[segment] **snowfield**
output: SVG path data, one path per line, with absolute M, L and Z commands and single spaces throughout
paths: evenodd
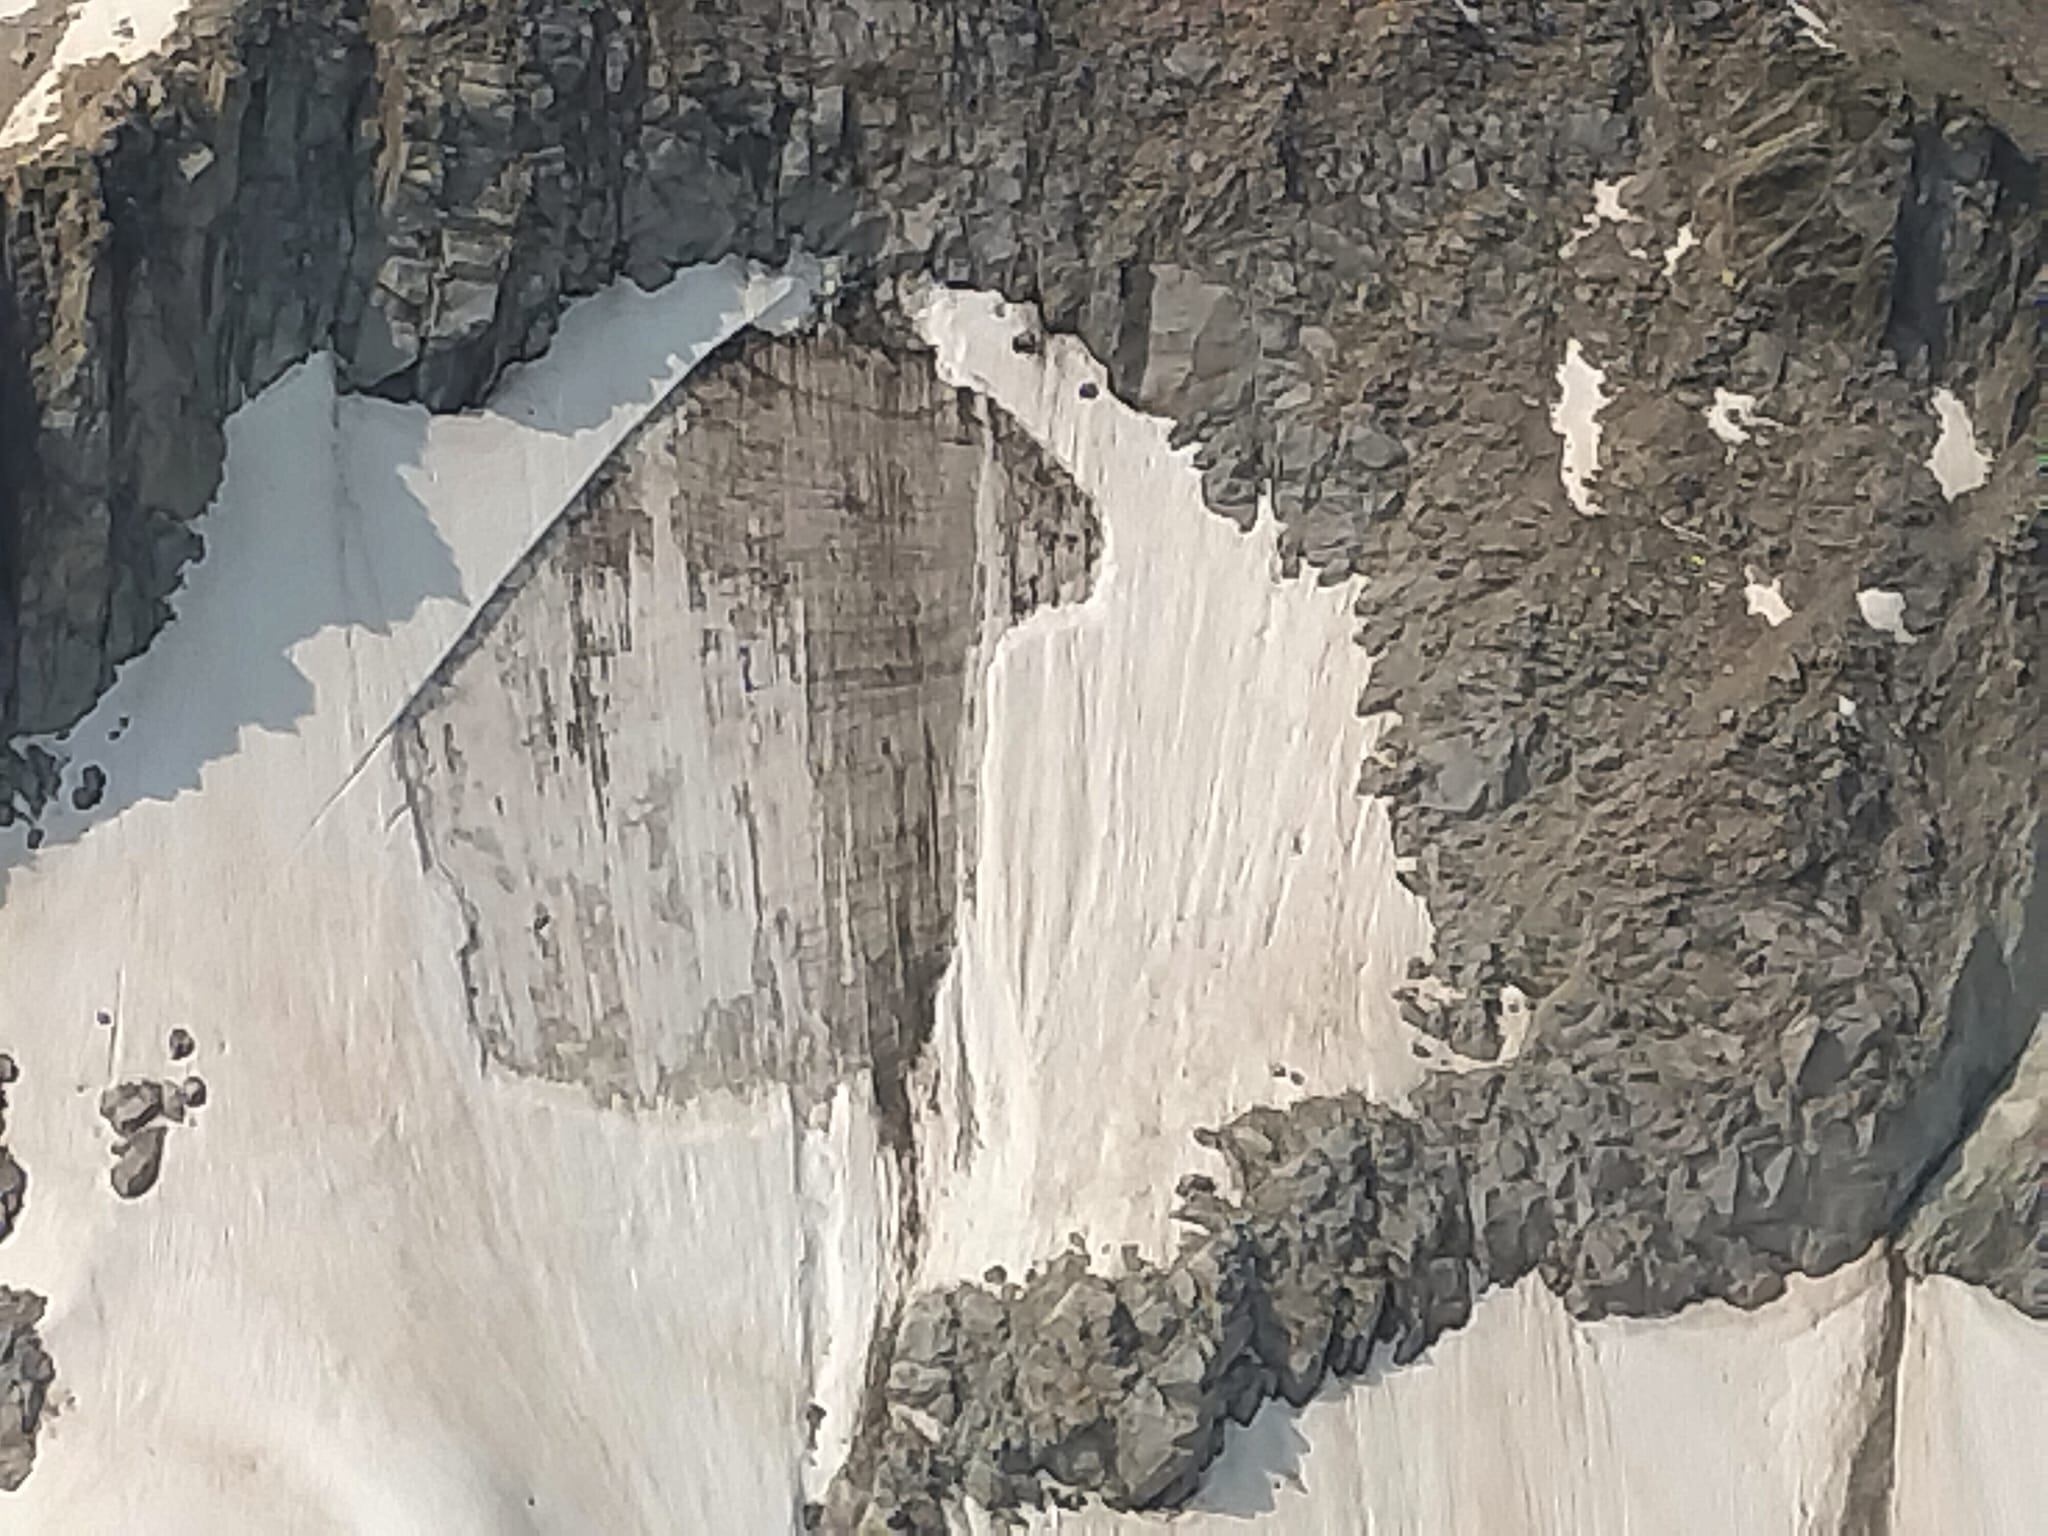
M 547 359 L 515 373 L 487 409 L 453 418 L 337 394 L 326 362 L 306 363 L 234 419 L 227 476 L 171 626 L 57 750 L 108 775 L 94 810 L 52 809 L 39 853 L 0 833 L 0 1039 L 19 1059 L 8 1138 L 31 1178 L 27 1211 L 0 1253 L 0 1282 L 46 1294 L 58 1389 L 29 1482 L 0 1503 L 0 1527 L 29 1533 L 780 1534 L 830 1474 L 855 1420 L 873 1319 L 902 1282 L 937 1284 L 1053 1253 L 1076 1231 L 1096 1254 L 1168 1248 L 1174 1179 L 1211 1164 L 1190 1133 L 1250 1105 L 1357 1086 L 1390 1100 L 1455 1059 L 1402 1024 L 1389 992 L 1430 938 L 1426 914 L 1397 883 L 1383 812 L 1352 790 L 1381 723 L 1356 714 L 1370 661 L 1351 640 L 1354 588 L 1277 580 L 1270 526 L 1246 536 L 1208 513 L 1164 426 L 1113 401 L 1078 343 L 1012 348 L 1023 316 L 985 295 L 927 293 L 919 311 L 945 376 L 1007 407 L 1098 501 L 1107 547 L 1087 602 L 1034 614 L 996 641 L 975 678 L 977 859 L 917 1096 L 924 1245 L 898 1251 L 895 1174 L 861 1081 L 807 1115 L 781 1089 L 632 1113 L 483 1065 L 463 1009 L 459 915 L 424 870 L 388 742 L 391 724 L 519 558 L 627 434 L 724 337 L 802 316 L 810 278 L 691 271 L 654 296 L 623 287 L 575 309 Z M 1662 1323 L 1575 1324 L 1536 1282 L 1493 1296 L 1425 1358 L 1236 1433 L 1197 1510 L 1173 1523 L 1100 1511 L 1040 1519 L 1040 1529 L 1409 1536 L 1711 1536 L 1842 1531 L 1852 1463 L 1880 1406 L 1888 1276 L 1874 1257 L 1748 1315 L 1714 1304 Z M 1891 1531 L 2022 1533 L 2048 1504 L 2048 1330 L 1946 1280 L 1912 1287 L 1904 1310 Z M 171 1134 L 161 1184 L 138 1202 L 113 1197 L 98 1092 L 120 1076 L 164 1074 L 170 1028 L 191 1029 L 210 1102 Z

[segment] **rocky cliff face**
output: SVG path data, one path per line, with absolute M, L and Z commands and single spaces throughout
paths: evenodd
M 1853 297 L 1862 322 L 1968 330 L 1979 347 L 2031 275 L 2025 251 L 1976 252 L 1979 222 L 2014 228 L 2033 197 L 2013 141 L 1944 105 L 1809 39 L 1776 7 L 1515 3 L 1472 23 L 1455 10 L 1297 0 L 1218 16 L 1195 9 L 893 4 L 602 7 L 547 0 L 507 7 L 201 0 L 168 50 L 110 83 L 96 71 L 69 80 L 60 121 L 43 141 L 8 151 L 3 373 L 7 619 L 0 717 L 29 732 L 61 727 L 155 631 L 219 470 L 224 415 L 313 347 L 336 348 L 356 386 L 448 407 L 474 400 L 506 364 L 544 349 L 563 303 L 624 275 L 651 286 L 682 265 L 736 253 L 774 260 L 796 247 L 839 255 L 863 276 L 915 269 L 1041 301 L 1053 328 L 1079 330 L 1133 392 L 1143 387 L 1151 307 L 1198 303 L 1210 342 L 1199 374 L 1157 375 L 1145 397 L 1209 446 L 1212 502 L 1241 514 L 1269 478 L 1306 559 L 1323 567 L 1356 556 L 1403 480 L 1365 439 L 1319 440 L 1427 370 L 1446 384 L 1506 376 L 1498 347 L 1531 326 L 1547 342 L 1567 279 L 1553 259 L 1595 175 L 1641 175 L 1643 150 L 1701 173 L 1652 197 L 1705 195 L 1711 123 L 1762 133 L 1718 187 L 1735 218 L 1700 222 L 1707 322 L 1734 346 L 1782 301 L 1808 302 L 1800 334 L 1829 330 L 1826 306 Z M 1932 310 L 1888 295 L 1896 245 L 1905 263 L 1991 264 Z M 1772 218 L 1824 170 L 1854 174 L 1783 243 Z M 1943 160 L 1944 130 L 1982 141 Z M 1891 238 L 1916 207 L 1923 239 Z M 1743 282 L 1712 294 L 1722 268 Z
M 310 348 L 334 348 L 352 386 L 452 409 L 546 346 L 566 298 L 728 254 L 833 256 L 847 277 L 846 319 L 909 346 L 893 285 L 917 271 L 1026 299 L 1110 364 L 1113 386 L 1198 443 L 1209 505 L 1246 523 L 1269 504 L 1302 579 L 1367 578 L 1359 640 L 1383 659 L 1364 711 L 1398 710 L 1401 726 L 1361 787 L 1387 795 L 1440 932 L 1413 1016 L 1494 1068 L 1433 1081 L 1409 1117 L 1339 1098 L 1224 1128 L 1241 1188 L 1188 1187 L 1193 1237 L 1173 1262 L 1105 1280 L 1076 1260 L 916 1303 L 895 1325 L 865 1444 L 825 1516 L 926 1529 L 961 1491 L 999 1508 L 1088 1493 L 1140 1505 L 1185 1497 L 1231 1417 L 1363 1367 L 1377 1344 L 1404 1361 L 1465 1315 L 1475 1288 L 1538 1271 L 1580 1315 L 1660 1313 L 1708 1296 L 1758 1303 L 1795 1271 L 1835 1267 L 1925 1209 L 1953 1211 L 1914 1251 L 2038 1308 L 1995 1184 L 1966 1178 L 1957 1146 L 2019 1060 L 2042 1009 L 2044 521 L 2029 446 L 2040 437 L 2041 141 L 2026 82 L 1961 46 L 1926 66 L 1883 5 L 1844 4 L 1827 33 L 1773 4 L 1519 0 L 1492 6 L 989 4 L 380 6 L 266 3 L 195 8 L 175 49 L 119 86 L 110 116 L 75 96 L 64 141 L 19 154 L 5 176 L 0 344 L 0 718 L 12 732 L 61 728 L 156 631 L 219 473 L 224 416 Z M 422 822 L 445 865 L 477 848 L 459 744 L 487 708 L 457 670 L 414 728 Z M 587 1019 L 567 1033 L 479 1023 L 508 1060 L 569 1077 L 629 1045 Z M 52 776 L 27 754 L 0 765 L 30 815 Z M 589 551 L 598 592 L 640 556 L 622 533 Z M 944 933 L 936 907 L 900 924 L 924 966 Z M 972 603 L 950 587 L 934 642 L 951 647 Z M 517 640 L 516 598 L 467 661 Z M 658 1066 L 723 1072 L 710 1044 Z M 754 1019 L 727 1056 L 768 1050 Z
M 498 1065 L 587 1087 L 600 1101 L 642 1107 L 785 1083 L 808 1105 L 865 1071 L 900 1142 L 909 1138 L 905 1077 L 923 1047 L 953 930 L 963 827 L 973 826 L 974 685 L 992 647 L 1014 619 L 1086 595 L 1101 537 L 1091 505 L 1000 412 L 938 383 L 928 354 L 893 352 L 831 329 L 810 339 L 737 342 L 642 427 L 485 611 L 400 726 L 401 763 L 425 858 L 449 885 L 466 920 L 463 966 L 473 1030 Z

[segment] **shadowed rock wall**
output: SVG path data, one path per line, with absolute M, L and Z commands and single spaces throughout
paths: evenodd
M 930 1028 L 933 993 L 951 948 L 962 821 L 972 825 L 973 739 L 965 726 L 990 649 L 1014 618 L 1086 594 L 1101 537 L 1092 509 L 1072 484 L 999 412 L 938 382 L 928 354 L 885 350 L 831 328 L 799 339 L 737 342 L 698 371 L 640 428 L 503 587 L 412 707 L 399 733 L 400 761 L 427 863 L 447 881 L 467 920 L 462 960 L 474 1029 L 490 1058 L 507 1068 L 585 1085 L 601 1100 L 639 1107 L 778 1081 L 814 1100 L 865 1068 L 905 1136 L 902 1080 Z

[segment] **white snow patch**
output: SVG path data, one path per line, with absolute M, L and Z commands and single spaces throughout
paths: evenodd
M 109 57 L 121 65 L 131 64 L 161 49 L 170 39 L 178 21 L 189 8 L 190 0 L 83 0 L 71 12 L 61 38 L 40 75 L 15 104 L 0 132 L 0 145 L 10 146 L 32 142 L 58 109 L 63 77 L 75 68 Z
M 1560 255 L 1569 258 L 1585 240 L 1595 234 L 1603 223 L 1622 225 L 1641 222 L 1640 217 L 1626 209 L 1622 200 L 1625 180 L 1597 180 L 1593 185 L 1594 204 L 1582 223 L 1568 238 L 1560 250 Z
M 2019 1533 L 2041 1529 L 2041 1512 L 2048 1507 L 2048 1422 L 2041 1413 L 2042 1384 L 2048 1381 L 2048 1329 L 1981 1288 L 1944 1276 L 1911 1284 L 1898 1390 L 1899 1413 L 1891 1529 L 1898 1532 Z
M 1713 403 L 1704 412 L 1707 424 L 1714 436 L 1726 445 L 1726 456 L 1731 462 L 1735 456 L 1735 447 L 1750 441 L 1757 430 L 1776 427 L 1780 424 L 1756 413 L 1757 400 L 1754 396 L 1716 387 Z
M 1989 479 L 1991 459 L 1980 448 L 1967 407 L 1946 387 L 1933 390 L 1932 402 L 1941 430 L 1928 464 L 1947 500 L 1951 501 L 1984 485 Z
M 1573 507 L 1584 515 L 1598 515 L 1599 509 L 1589 487 L 1598 470 L 1601 425 L 1597 417 L 1608 401 L 1601 391 L 1606 374 L 1587 360 L 1579 340 L 1568 340 L 1564 360 L 1556 373 L 1560 394 L 1550 413 L 1551 426 L 1564 440 L 1560 465 L 1560 477 Z
M 1743 590 L 1748 615 L 1763 617 L 1773 629 L 1792 618 L 1793 611 L 1782 594 L 1782 577 L 1773 578 L 1765 583 L 1754 569 L 1745 568 L 1746 585 Z
M 1664 275 L 1668 278 L 1675 277 L 1679 264 L 1688 253 L 1700 244 L 1693 224 L 1689 222 L 1680 228 L 1671 244 L 1664 249 L 1662 256 Z
M 1469 1325 L 1444 1337 L 1418 1363 L 1376 1371 L 1326 1392 L 1299 1413 L 1270 1404 L 1246 1431 L 1234 1430 L 1194 1509 L 1170 1523 L 1175 1536 L 1239 1536 L 1249 1528 L 1306 1536 L 1437 1536 L 1441 1533 L 1568 1533 L 1572 1536 L 1726 1536 L 1730 1533 L 1838 1529 L 1850 1463 L 1867 1421 L 1867 1368 L 1883 1321 L 1883 1262 L 1866 1259 L 1822 1279 L 1793 1276 L 1784 1297 L 1752 1313 L 1709 1302 L 1668 1320 L 1576 1323 L 1537 1277 L 1481 1298 Z M 1091 1509 L 1080 1514 L 1038 1516 L 1031 1529 L 1069 1536 L 1135 1536 L 1160 1529 L 1156 1518 Z M 1936 1522 L 1897 1526 L 1902 1530 L 2022 1529 Z
M 1800 0 L 1789 0 L 1789 10 L 1798 21 L 1805 36 L 1828 52 L 1840 52 L 1839 47 L 1832 41 L 1828 25 L 1814 9 Z
M 0 914 L 8 1041 L 23 1074 L 9 1109 L 9 1143 L 34 1174 L 32 1210 L 5 1247 L 5 1281 L 46 1294 L 62 1402 L 7 1526 L 32 1531 L 636 1532 L 790 1530 L 805 1471 L 804 1404 L 825 1400 L 827 1448 L 853 1418 L 869 1317 L 895 1218 L 864 1084 L 806 1121 L 780 1093 L 648 1116 L 609 1112 L 579 1093 L 480 1070 L 455 960 L 463 924 L 421 867 L 383 730 L 534 538 L 649 408 L 711 347 L 793 291 L 727 267 L 685 274 L 655 296 L 619 289 L 573 311 L 548 358 L 516 373 L 486 409 L 454 418 L 335 393 L 328 364 L 303 364 L 229 422 L 228 471 L 173 622 L 72 735 L 69 750 L 107 765 L 111 806 L 8 873 Z M 170 1138 L 161 1184 L 133 1204 L 113 1198 L 96 1094 L 115 1075 L 166 1073 L 165 1032 L 192 1028 L 210 1102 Z
M 1391 993 L 1429 937 L 1422 905 L 1398 885 L 1383 808 L 1354 794 L 1358 767 L 1382 725 L 1354 711 L 1370 662 L 1352 640 L 1351 587 L 1279 581 L 1273 524 L 1246 535 L 1204 507 L 1191 452 L 1168 449 L 1168 425 L 1117 403 L 1079 342 L 1049 337 L 1039 357 L 1009 346 L 1023 321 L 997 318 L 991 295 L 930 292 L 921 319 L 947 379 L 983 391 L 1022 422 L 1097 500 L 1105 543 L 1089 600 L 1034 615 L 1004 634 L 985 672 L 977 866 L 940 1002 L 934 1043 L 936 1122 L 920 1134 L 929 1240 L 921 1277 L 936 1284 L 1002 1264 L 1016 1274 L 1081 1233 L 1095 1253 L 1130 1241 L 1156 1257 L 1172 1250 L 1175 1180 L 1207 1162 L 1191 1131 L 1299 1092 L 1273 1068 L 1300 1072 L 1311 1093 L 1357 1087 L 1396 1100 L 1421 1076 Z
M 1845 721 L 1853 721 L 1857 718 L 1858 710 L 1856 702 L 1846 696 L 1838 695 L 1837 704 L 1837 716 Z
M 1857 604 L 1862 618 L 1871 628 L 1890 634 L 1900 644 L 1910 643 L 1913 638 L 1906 627 L 1905 618 L 1906 601 L 1902 593 L 1883 589 L 1867 588 L 1857 592 Z
M 1619 224 L 1639 221 L 1637 216 L 1626 209 L 1622 201 L 1623 182 L 1618 180 L 1599 180 L 1594 183 L 1595 219 Z

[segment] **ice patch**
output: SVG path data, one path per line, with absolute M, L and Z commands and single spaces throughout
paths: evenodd
M 1598 470 L 1601 427 L 1597 415 L 1609 402 L 1602 392 L 1605 374 L 1587 360 L 1577 339 L 1567 342 L 1565 357 L 1556 374 L 1560 395 L 1550 414 L 1551 427 L 1564 439 L 1559 474 L 1572 505 L 1583 515 L 1597 515 L 1599 510 L 1589 486 Z
M 1991 460 L 1979 446 L 1967 408 L 1953 392 L 1944 387 L 1933 390 L 1932 403 L 1941 431 L 1928 463 L 1946 499 L 1952 501 L 1988 482 Z
M 1745 573 L 1747 583 L 1743 589 L 1748 614 L 1762 617 L 1774 629 L 1792 618 L 1793 611 L 1782 595 L 1782 578 L 1774 578 L 1765 584 L 1755 570 L 1746 568 Z
M 1872 628 L 1891 635 L 1900 644 L 1910 643 L 1913 638 L 1905 624 L 1906 601 L 1902 593 L 1885 589 L 1867 588 L 1857 592 L 1857 602 L 1862 619 Z

